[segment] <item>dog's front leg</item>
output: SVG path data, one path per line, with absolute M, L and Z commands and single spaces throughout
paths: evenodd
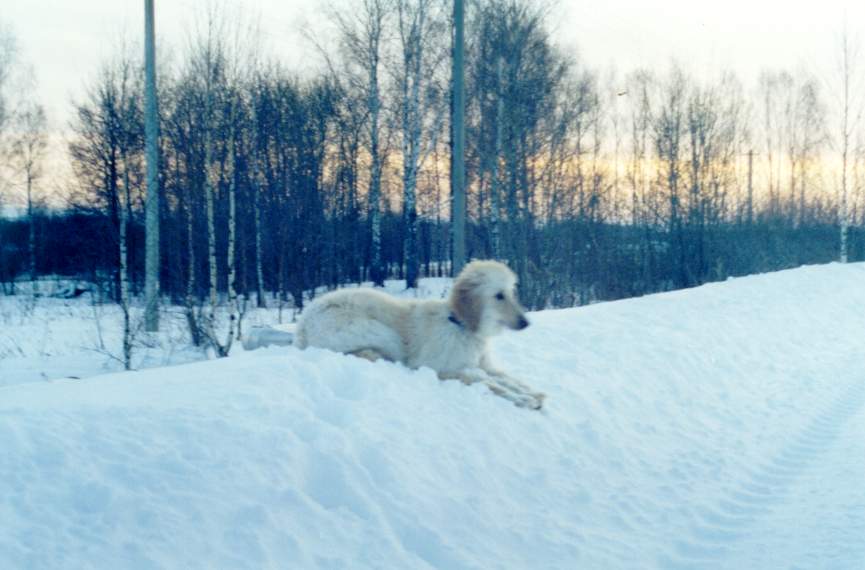
M 484 357 L 481 363 L 481 367 L 491 378 L 487 385 L 494 383 L 499 391 L 504 391 L 514 396 L 512 397 L 504 396 L 522 407 L 526 407 L 534 409 L 540 409 L 543 405 L 546 395 L 542 393 L 533 391 L 530 387 L 504 373 L 491 365 L 488 358 Z M 496 391 L 491 385 L 491 390 Z
M 537 399 L 541 404 L 546 397 L 544 393 L 534 391 L 533 389 L 519 381 L 505 374 L 490 374 L 494 379 L 501 384 L 514 392 L 527 395 Z
M 505 376 L 490 375 L 486 370 L 478 368 L 476 372 L 469 370 L 437 373 L 440 380 L 458 380 L 467 385 L 481 382 L 488 387 L 493 394 L 506 399 L 521 407 L 532 409 L 538 409 L 542 407 L 544 395 L 531 392 L 527 390 L 521 390 L 513 385 L 509 385 Z
M 541 394 L 524 391 L 512 385 L 507 382 L 507 377 L 497 376 L 491 376 L 484 382 L 493 393 L 510 401 L 519 407 L 537 410 L 541 409 L 543 405 L 543 400 L 545 396 Z

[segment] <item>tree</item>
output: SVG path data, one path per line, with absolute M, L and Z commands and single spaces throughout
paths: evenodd
M 211 27 L 178 52 L 176 66 L 160 66 L 158 102 L 161 114 L 158 174 L 162 241 L 160 288 L 165 297 L 185 304 L 194 342 L 224 352 L 227 329 L 239 335 L 245 299 L 251 294 L 295 312 L 322 287 L 405 275 L 410 287 L 421 276 L 457 271 L 458 242 L 465 241 L 464 257 L 497 257 L 510 263 L 519 274 L 522 298 L 532 307 L 566 306 L 693 285 L 730 276 L 837 258 L 840 222 L 861 220 L 860 191 L 865 175 L 865 142 L 860 128 L 848 127 L 847 167 L 824 162 L 826 91 L 803 71 L 771 70 L 751 92 L 732 75 L 702 80 L 677 68 L 666 76 L 640 72 L 623 76 L 595 70 L 556 44 L 548 4 L 537 0 L 477 0 L 464 15 L 464 105 L 451 104 L 452 112 L 464 108 L 464 152 L 456 153 L 457 116 L 450 119 L 452 160 L 443 137 L 448 82 L 454 95 L 459 74 L 445 66 L 456 53 L 456 23 L 445 0 L 340 0 L 333 16 L 338 50 L 324 50 L 327 70 L 302 77 L 275 59 L 245 58 L 231 37 L 251 37 L 208 14 Z M 136 58 L 107 64 L 78 105 L 70 149 L 76 174 L 75 214 L 47 234 L 50 219 L 38 227 L 53 246 L 40 249 L 39 268 L 71 267 L 61 235 L 78 236 L 94 279 L 110 274 L 114 300 L 134 299 L 146 282 L 144 103 Z M 7 284 L 26 268 L 27 227 L 1 223 L 0 279 Z M 447 168 L 458 170 L 458 155 L 464 155 L 465 234 L 459 240 L 459 176 L 448 186 Z M 857 86 L 851 80 L 849 120 L 855 126 Z M 862 254 L 851 230 L 848 242 L 850 260 Z M 126 246 L 125 263 L 120 257 L 117 239 Z M 840 139 L 832 154 L 843 155 Z M 836 193 L 821 192 L 837 182 Z
M 438 39 L 444 26 L 438 10 L 441 3 L 437 0 L 397 0 L 398 25 L 400 42 L 401 66 L 397 72 L 400 89 L 400 122 L 402 143 L 404 250 L 407 288 L 416 288 L 419 274 L 417 191 L 419 169 L 429 153 L 436 145 L 444 113 L 441 104 L 440 88 L 435 82 L 437 67 L 442 58 L 436 51 L 439 47 Z
M 35 186 L 42 175 L 41 163 L 44 157 L 47 146 L 46 117 L 43 106 L 33 102 L 29 102 L 17 117 L 16 126 L 12 146 L 12 154 L 18 170 L 23 175 L 25 183 L 28 227 L 28 268 L 34 296 L 37 292 L 36 275 L 36 241 L 34 199 Z
M 12 111 L 10 100 L 9 87 L 14 69 L 17 64 L 17 49 L 14 35 L 0 21 L 0 135 L 2 135 L 12 116 Z
M 4 176 L 7 165 L 8 156 L 7 155 L 6 134 L 14 116 L 10 87 L 12 83 L 13 73 L 18 65 L 17 51 L 15 38 L 11 31 L 5 27 L 4 23 L 0 20 L 0 203 L 2 203 L 4 184 Z
M 687 250 L 683 213 L 681 186 L 682 171 L 683 136 L 685 124 L 685 98 L 687 91 L 687 80 L 681 69 L 674 67 L 664 88 L 660 107 L 655 118 L 654 131 L 654 144 L 659 167 L 657 172 L 658 186 L 664 188 L 667 203 L 666 216 L 669 245 L 668 263 L 677 288 L 693 285 L 686 258 Z
M 219 358 L 227 356 L 233 343 L 237 316 L 235 309 L 234 257 L 236 217 L 234 175 L 234 155 L 236 88 L 234 76 L 229 77 L 231 63 L 225 40 L 223 21 L 214 10 L 207 14 L 206 28 L 197 39 L 192 56 L 190 75 L 198 79 L 197 92 L 203 111 L 198 117 L 199 123 L 196 128 L 202 132 L 203 160 L 200 164 L 206 209 L 206 223 L 209 296 L 208 311 L 204 319 L 200 319 L 202 331 Z M 229 315 L 228 331 L 224 342 L 220 341 L 218 328 L 219 286 L 219 270 L 217 222 L 217 203 L 220 186 L 228 185 L 229 208 L 226 226 L 229 232 L 227 262 L 228 267 Z
M 361 8 L 348 10 L 353 16 L 347 16 L 343 11 L 333 10 L 333 17 L 339 31 L 341 51 L 346 65 L 345 71 L 350 87 L 360 93 L 365 113 L 365 127 L 369 159 L 368 206 L 367 213 L 370 232 L 370 278 L 376 285 L 383 286 L 386 273 L 382 257 L 382 179 L 388 148 L 386 137 L 389 133 L 383 133 L 384 101 L 382 86 L 382 72 L 388 17 L 393 7 L 392 0 L 362 0 Z
M 840 94 L 838 99 L 839 115 L 839 130 L 837 143 L 841 161 L 839 210 L 840 240 L 840 261 L 845 264 L 848 260 L 848 229 L 850 224 L 848 202 L 850 170 L 851 164 L 850 156 L 851 140 L 859 126 L 862 110 L 862 101 L 859 95 L 861 79 L 858 68 L 859 47 L 858 38 L 851 38 L 845 24 L 839 42 L 839 50 L 838 75 L 840 83 Z
M 112 273 L 112 298 L 120 302 L 121 273 L 116 255 L 121 223 L 121 210 L 124 206 L 123 193 L 128 192 L 131 198 L 124 204 L 130 214 L 140 210 L 143 203 L 143 120 L 140 79 L 134 72 L 136 63 L 125 55 L 103 66 L 90 88 L 84 101 L 77 103 L 72 125 L 73 137 L 68 146 L 77 183 L 71 201 L 77 210 L 99 215 L 106 227 L 102 231 L 112 239 L 93 245 L 98 251 L 97 255 Z M 137 273 L 132 271 L 133 286 L 138 284 Z M 129 186 L 124 188 L 125 173 L 129 172 Z M 130 268 L 138 266 L 133 257 Z M 130 253 L 137 255 L 137 248 L 132 248 Z
M 601 148 L 581 149 L 579 139 L 597 125 L 594 120 L 581 123 L 588 115 L 572 113 L 569 105 L 584 96 L 583 102 L 598 98 L 595 89 L 586 90 L 567 100 L 580 81 L 568 82 L 571 60 L 562 56 L 553 46 L 544 24 L 544 11 L 535 5 L 515 0 L 491 0 L 479 5 L 473 20 L 471 39 L 473 49 L 470 64 L 471 98 L 468 106 L 467 183 L 469 203 L 477 205 L 477 219 L 483 230 L 483 253 L 499 255 L 510 262 L 523 284 L 521 297 L 529 303 L 543 303 L 545 296 L 537 286 L 550 276 L 543 258 L 547 253 L 546 243 L 535 232 L 543 216 L 539 207 L 554 197 L 555 207 L 561 211 L 563 196 L 552 173 L 569 162 L 563 155 L 573 152 L 571 165 L 576 165 L 578 181 L 588 179 L 579 170 L 583 149 L 596 158 Z M 578 190 L 603 191 L 599 177 Z M 565 143 L 565 133 L 577 136 L 576 149 L 572 137 Z M 600 107 L 592 104 L 585 107 L 595 113 Z M 467 245 L 472 252 L 476 245 L 470 240 Z

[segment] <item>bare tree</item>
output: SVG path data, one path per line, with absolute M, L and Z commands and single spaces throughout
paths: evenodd
M 242 126 L 238 126 L 241 102 L 237 83 L 238 79 L 235 66 L 232 80 L 233 88 L 229 90 L 227 103 L 228 109 L 227 114 L 228 126 L 226 157 L 223 167 L 224 176 L 227 180 L 228 204 L 228 232 L 227 255 L 228 276 L 227 280 L 229 323 L 224 352 L 227 353 L 231 346 L 235 333 L 240 331 L 243 312 L 239 309 L 241 303 L 237 290 L 237 268 L 238 238 L 237 223 L 238 141 Z
M 815 182 L 816 172 L 826 139 L 826 111 L 818 82 L 812 77 L 805 75 L 798 85 L 794 110 L 795 123 L 791 138 L 794 142 L 791 147 L 791 168 L 796 168 L 797 172 L 791 174 L 792 223 L 796 226 L 802 226 L 806 221 L 808 202 L 808 187 Z
M 267 130 L 267 114 L 263 113 L 260 104 L 263 99 L 262 95 L 267 88 L 263 75 L 258 73 L 252 83 L 251 104 L 254 143 L 251 160 L 252 166 L 252 192 L 254 232 L 255 236 L 254 243 L 255 252 L 254 254 L 257 306 L 261 308 L 266 308 L 263 260 L 262 213 L 262 195 L 265 178 L 264 170 L 267 159 L 267 136 L 257 136 L 260 132 Z
M 143 179 L 140 160 L 143 150 L 143 128 L 139 78 L 133 71 L 138 65 L 124 53 L 117 59 L 103 67 L 84 101 L 76 104 L 76 115 L 72 123 L 73 137 L 69 144 L 69 151 L 77 181 L 77 190 L 70 198 L 78 208 L 104 213 L 107 224 L 107 241 L 104 255 L 111 260 L 112 290 L 114 300 L 120 301 L 120 272 L 118 268 L 117 247 L 123 203 L 122 193 L 128 190 L 131 198 L 125 206 L 132 211 L 139 211 L 142 204 Z M 124 190 L 124 174 L 127 170 L 130 174 L 130 187 Z
M 848 229 L 850 224 L 848 202 L 850 171 L 851 163 L 850 156 L 852 141 L 861 121 L 862 99 L 860 95 L 861 83 L 859 64 L 859 43 L 858 38 L 850 36 L 845 23 L 839 42 L 838 79 L 840 83 L 840 93 L 837 99 L 839 127 L 837 146 L 840 156 L 840 190 L 838 215 L 840 228 L 840 261 L 845 264 L 848 260 Z
M 17 51 L 15 38 L 11 31 L 6 28 L 1 20 L 0 23 L 0 134 L 1 136 L 5 128 L 8 124 L 12 114 L 11 109 L 9 89 L 12 73 L 17 63 Z
M 780 212 L 780 205 L 781 171 L 785 147 L 784 140 L 785 132 L 784 125 L 786 117 L 784 111 L 783 94 L 792 84 L 792 79 L 787 72 L 772 72 L 766 71 L 761 74 L 758 81 L 758 90 L 761 101 L 760 108 L 762 123 L 762 131 L 765 146 L 762 153 L 765 158 L 768 203 L 767 212 L 771 217 L 777 217 Z
M 332 17 L 339 31 L 341 49 L 346 66 L 345 72 L 350 87 L 360 93 L 365 113 L 365 127 L 369 159 L 368 208 L 368 218 L 370 230 L 370 278 L 376 285 L 383 286 L 386 275 L 382 257 L 382 179 L 387 152 L 384 128 L 384 99 L 382 85 L 383 62 L 389 16 L 393 7 L 393 0 L 362 0 L 361 6 L 346 10 L 332 9 Z
M 132 366 L 132 354 L 134 335 L 131 312 L 131 303 L 129 286 L 128 230 L 130 218 L 129 212 L 131 203 L 130 178 L 127 160 L 128 156 L 124 148 L 120 156 L 124 165 L 123 186 L 124 190 L 120 202 L 119 239 L 118 237 L 119 255 L 120 297 L 120 306 L 123 316 L 122 362 L 125 370 L 130 370 Z
M 674 67 L 664 87 L 662 98 L 654 124 L 654 143 L 659 166 L 657 173 L 659 187 L 664 188 L 667 203 L 666 216 L 669 245 L 668 263 L 677 287 L 686 287 L 693 284 L 692 277 L 688 269 L 684 208 L 682 202 L 682 181 L 683 139 L 685 120 L 687 86 L 687 79 L 680 67 Z
M 42 106 L 34 102 L 29 102 L 19 114 L 16 121 L 16 126 L 12 144 L 12 154 L 18 170 L 24 178 L 26 193 L 28 228 L 28 267 L 34 295 L 37 293 L 35 210 L 34 212 L 35 199 L 34 194 L 36 185 L 42 174 L 42 163 L 47 147 L 47 128 L 45 112 Z
M 590 68 L 555 42 L 548 3 L 535 0 L 478 0 L 469 4 L 465 28 L 465 238 L 465 255 L 505 258 L 518 271 L 527 303 L 534 307 L 570 305 L 697 284 L 733 275 L 837 258 L 838 223 L 861 221 L 860 196 L 865 165 L 861 129 L 856 128 L 855 81 L 849 90 L 847 167 L 825 165 L 823 91 L 802 71 L 768 71 L 754 91 L 746 91 L 732 75 L 706 82 L 678 70 L 669 75 L 631 74 L 626 81 Z M 450 233 L 461 217 L 459 200 L 448 207 L 448 157 L 443 132 L 448 74 L 452 3 L 444 0 L 339 0 L 333 18 L 339 50 L 323 50 L 329 71 L 310 78 L 298 75 L 278 61 L 239 60 L 236 47 L 225 36 L 234 26 L 218 26 L 181 53 L 177 66 L 160 68 L 162 237 L 178 247 L 162 248 L 161 283 L 165 298 L 186 299 L 194 338 L 219 352 L 226 349 L 225 329 L 240 330 L 243 301 L 254 291 L 262 304 L 270 290 L 296 311 L 316 290 L 404 271 L 410 286 L 421 276 L 451 272 L 448 261 L 461 257 Z M 82 199 L 75 202 L 89 218 L 68 225 L 97 224 L 105 243 L 86 237 L 93 276 L 126 274 L 127 283 L 115 282 L 115 299 L 134 297 L 143 282 L 144 145 L 123 143 L 116 123 L 144 133 L 144 121 L 135 116 L 117 121 L 120 75 L 101 77 L 76 120 L 72 151 Z M 0 271 L 5 284 L 25 270 L 26 235 L 3 247 Z M 125 269 L 117 272 L 118 248 L 114 240 L 124 223 L 127 243 Z M 862 252 L 848 237 L 851 260 Z M 39 251 L 40 268 L 48 266 L 45 248 Z M 831 153 L 843 156 L 841 143 Z M 242 61 L 243 74 L 231 67 Z
M 221 357 L 227 356 L 233 339 L 235 314 L 231 312 L 228 335 L 225 344 L 218 337 L 219 275 L 217 252 L 217 227 L 216 204 L 220 182 L 232 166 L 225 161 L 232 161 L 231 140 L 231 117 L 224 114 L 231 106 L 227 83 L 228 61 L 224 33 L 224 20 L 213 8 L 207 12 L 206 28 L 199 34 L 194 48 L 191 73 L 200 81 L 198 88 L 203 110 L 198 127 L 202 133 L 202 143 L 203 160 L 201 165 L 206 211 L 207 248 L 209 295 L 208 311 L 202 323 L 202 331 L 217 355 Z M 232 209 L 229 213 L 228 228 L 232 227 L 234 222 Z
M 401 64 L 397 74 L 400 91 L 400 121 L 402 143 L 403 181 L 403 217 L 405 229 L 404 248 L 407 288 L 416 287 L 419 275 L 417 201 L 416 197 L 419 171 L 428 154 L 436 145 L 444 114 L 440 86 L 435 83 L 437 67 L 442 60 L 439 40 L 445 25 L 440 11 L 441 4 L 440 0 L 397 0 L 398 26 L 400 44 Z
M 13 106 L 11 94 L 11 88 L 13 72 L 18 64 L 15 38 L 12 32 L 3 23 L 0 19 L 0 204 L 2 204 L 4 186 L 6 185 L 5 175 L 9 174 L 7 170 L 8 153 L 9 149 L 6 143 L 6 135 L 13 116 L 12 110 Z

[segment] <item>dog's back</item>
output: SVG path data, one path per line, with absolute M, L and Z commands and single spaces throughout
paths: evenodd
M 344 289 L 323 295 L 308 306 L 298 321 L 296 343 L 299 348 L 314 347 L 350 354 L 372 349 L 391 361 L 405 361 L 405 346 L 401 332 L 412 305 L 411 301 L 397 299 L 378 290 L 362 289 Z

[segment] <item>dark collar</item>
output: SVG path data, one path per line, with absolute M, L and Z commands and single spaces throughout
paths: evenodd
M 453 323 L 457 325 L 458 327 L 463 328 L 464 326 L 463 322 L 458 319 L 452 311 L 448 316 L 448 320 Z

